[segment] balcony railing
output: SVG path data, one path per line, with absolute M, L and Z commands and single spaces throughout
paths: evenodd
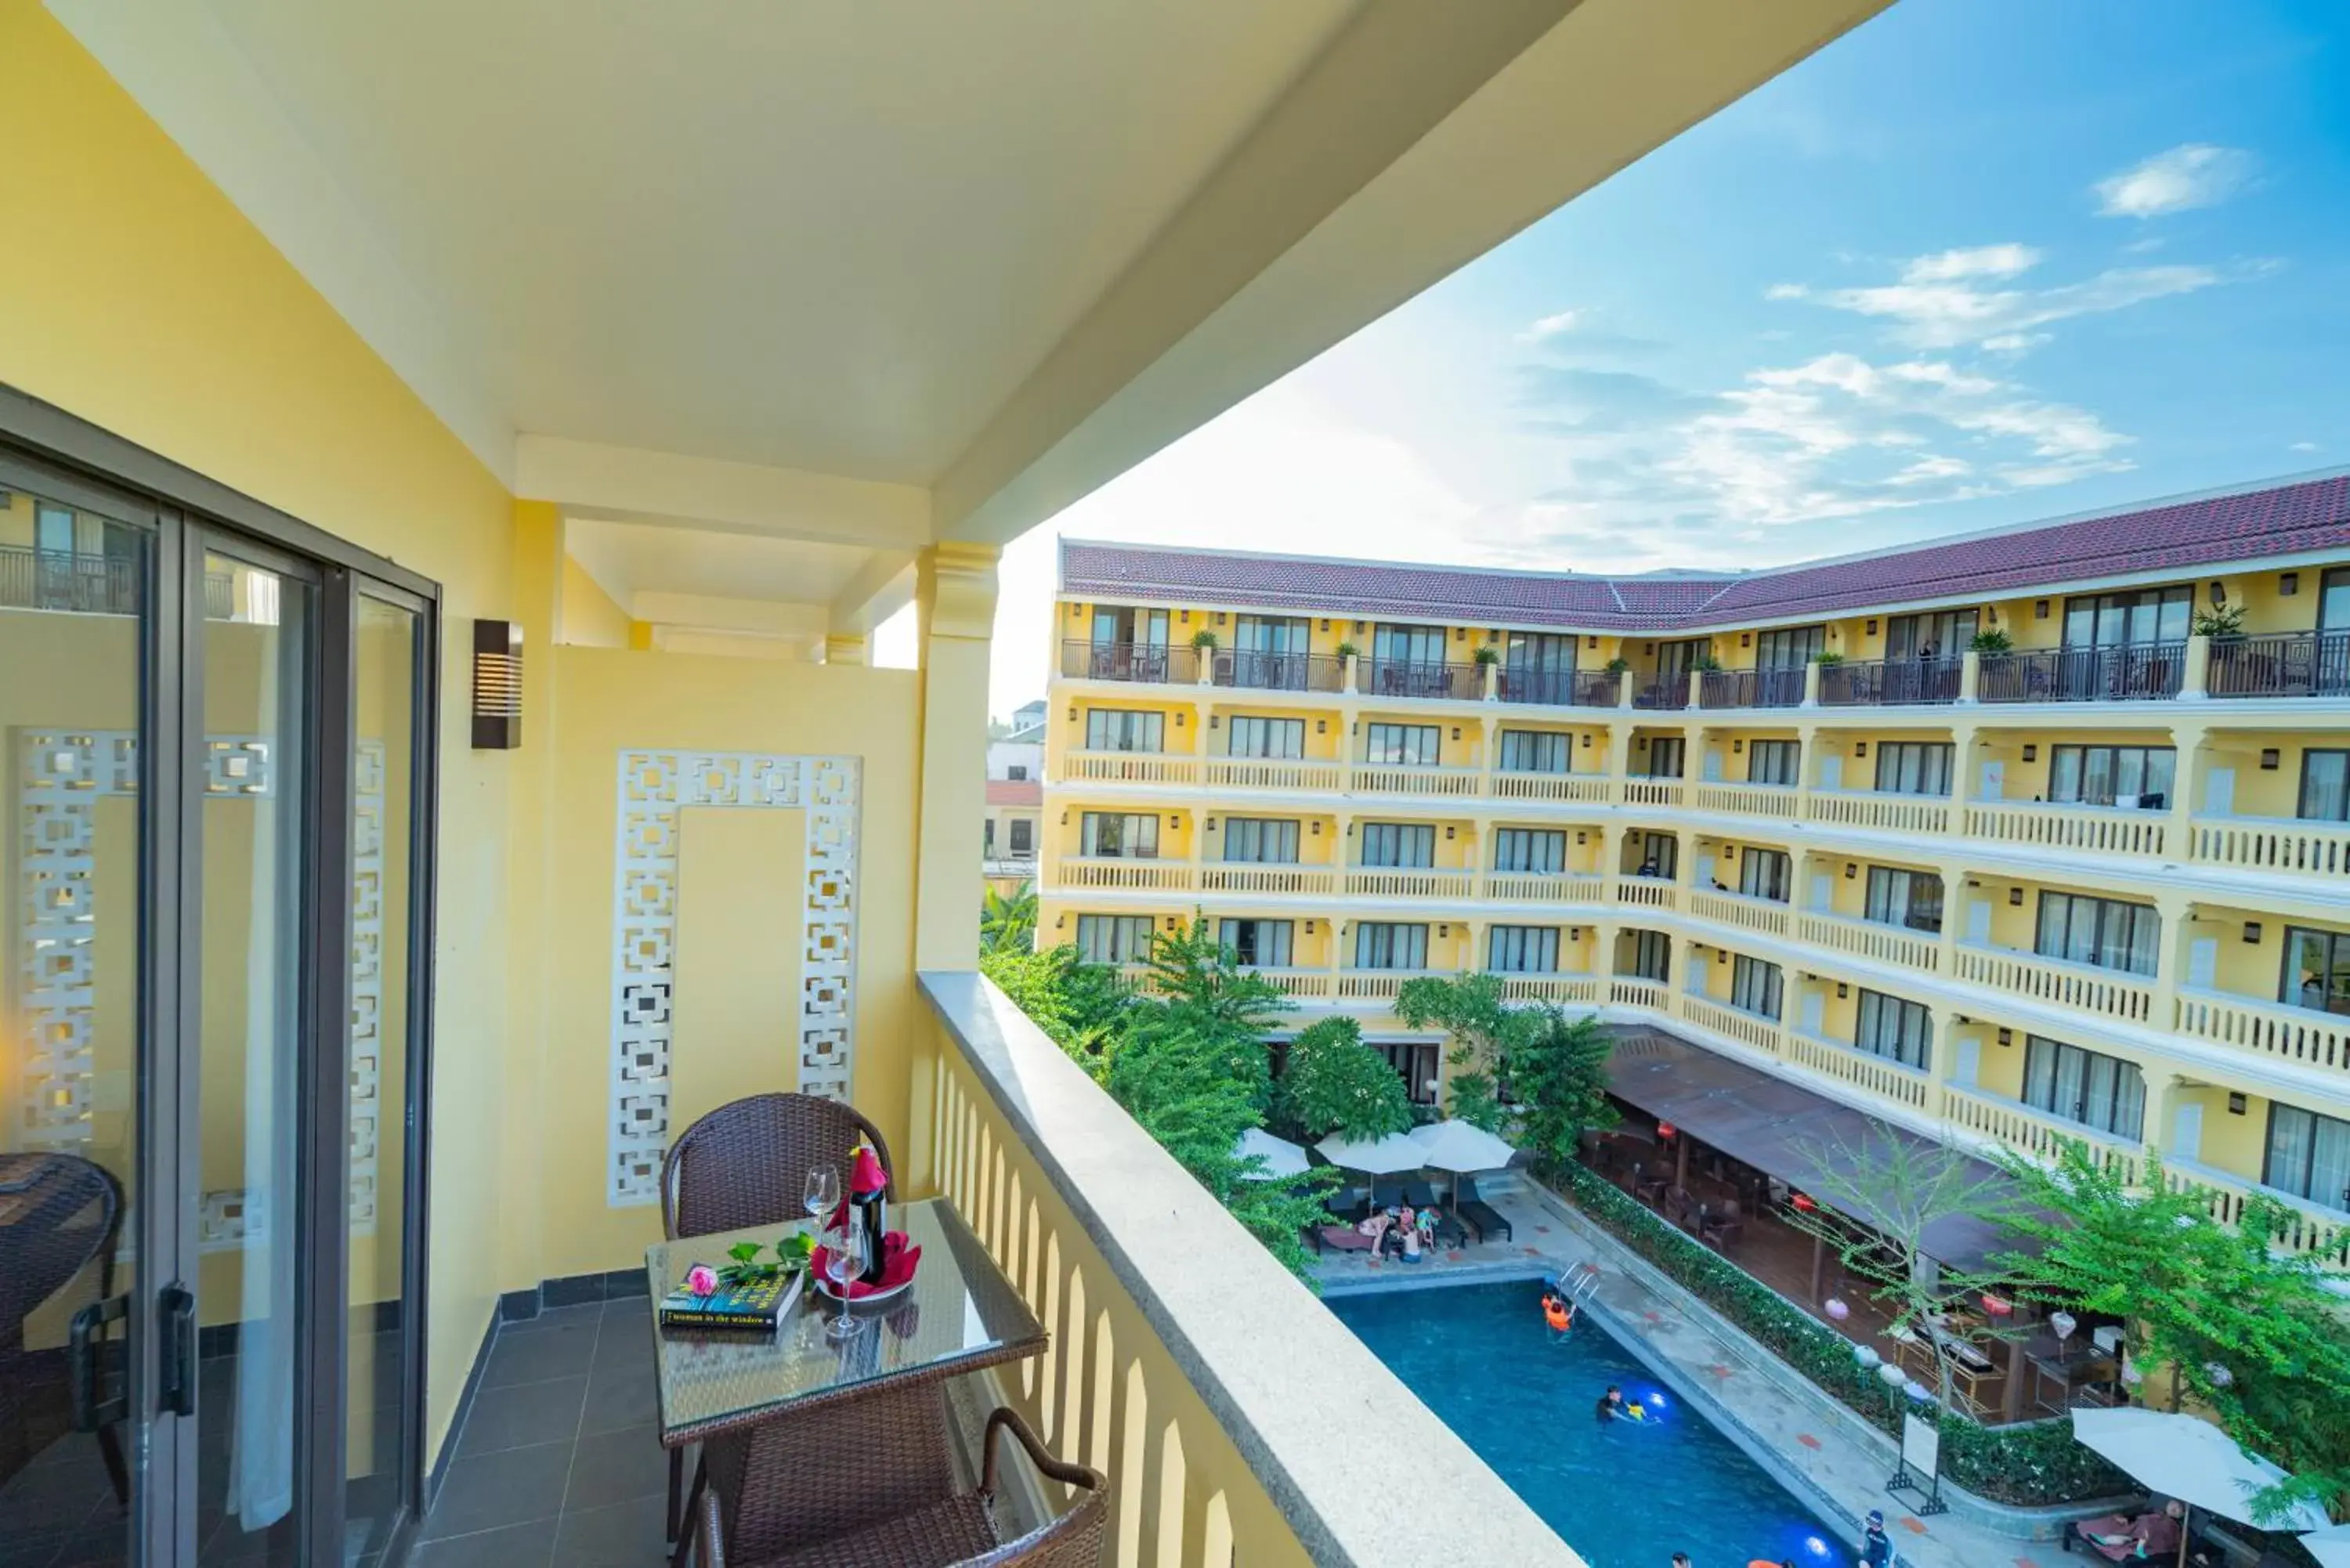
M 1056 882 L 1063 888 L 1120 890 L 1190 890 L 1194 887 L 1196 868 L 1187 861 L 1137 857 L 1064 857 L 1056 864 Z
M 1783 1054 L 1787 1060 L 1805 1068 L 1914 1108 L 1926 1106 L 1934 1084 L 1929 1073 L 1863 1050 L 1853 1044 L 1792 1029 L 1784 1033 Z
M 2196 817 L 2192 826 L 2192 858 L 2198 862 L 2250 870 L 2334 876 L 2350 873 L 2350 823 L 2322 820 L 2225 817 Z
M 1964 815 L 1967 837 L 2038 848 L 2057 848 L 2117 855 L 2159 857 L 2167 852 L 2168 815 L 2158 810 L 2044 804 L 1987 804 L 1968 805 Z
M 1791 927 L 1791 909 L 1786 903 L 1746 895 L 1692 888 L 1688 911 L 1694 916 L 1776 937 L 1785 937 Z
M 1988 703 L 2145 701 L 2174 698 L 2180 691 L 2186 659 L 2185 642 L 2153 642 L 2095 648 L 2074 648 L 1981 656 L 1977 700 Z
M 0 545 L 0 607 L 91 614 L 136 615 L 142 607 L 143 569 L 140 561 L 99 554 L 42 549 L 36 546 Z M 203 583 L 206 618 L 224 621 L 234 617 L 234 577 L 228 573 L 206 573 Z
M 1635 686 L 1634 705 L 1636 709 L 1653 711 L 1685 709 L 1689 703 L 1690 682 L 1687 674 L 1649 677 Z
M 2206 690 L 2211 698 L 2350 697 L 2350 630 L 2274 634 L 2212 640 Z
M 1337 873 L 1330 867 L 1283 863 L 1223 862 L 1205 864 L 1201 870 L 1201 892 L 1279 896 L 1326 896 L 1335 892 Z
M 2012 950 L 1963 942 L 1956 948 L 1955 974 L 1959 979 L 2106 1017 L 2143 1024 L 2152 1017 L 2153 977 Z
M 2105 1169 L 2126 1182 L 2137 1182 L 2144 1168 L 2142 1146 L 1977 1087 L 1952 1083 L 1944 1085 L 1943 1118 L 1957 1127 L 2042 1159 L 2054 1159 L 2060 1146 L 2069 1142 L 2085 1143 Z
M 1483 697 L 1483 667 L 1473 663 L 1412 662 L 1372 659 L 1362 663 L 1358 676 L 1360 693 L 1367 697 L 1433 700 L 1478 701 Z
M 1072 751 L 1064 754 L 1063 763 L 1066 777 L 1075 781 L 1187 785 L 1200 782 L 1201 759 L 1187 754 L 1113 751 Z
M 1616 882 L 1616 898 L 1619 905 L 1638 908 L 1677 910 L 1680 903 L 1679 884 L 1669 878 L 1660 877 L 1652 877 L 1626 875 Z
M 1342 763 L 1291 759 L 1211 757 L 1203 760 L 1202 777 L 1207 786 L 1313 793 L 1336 793 L 1345 788 L 1346 766 Z
M 1394 1002 L 1406 981 L 1418 978 L 1457 978 L 1452 971 L 1424 969 L 1379 969 L 1349 967 L 1336 971 L 1335 994 L 1341 1000 Z
M 1504 771 L 1492 774 L 1491 793 L 1495 799 L 1600 804 L 1607 802 L 1612 794 L 1611 781 L 1603 775 L 1565 773 Z
M 1557 972 L 1543 973 L 1504 972 L 1499 975 L 1503 1001 L 1548 1002 L 1558 1004 L 1596 1004 L 1606 982 L 1599 978 L 1582 972 Z
M 1944 835 L 1950 830 L 1950 805 L 1947 797 L 1892 792 L 1814 790 L 1806 799 L 1805 813 L 1808 820 L 1841 826 L 1857 827 L 1910 835 Z
M 2201 1192 L 2209 1197 L 2212 1218 L 2230 1227 L 2241 1222 L 2248 1200 L 2254 1196 L 2268 1198 L 2286 1209 L 2288 1219 L 2282 1233 L 2270 1237 L 2272 1247 L 2293 1255 L 2315 1255 L 2335 1268 L 2350 1268 L 2350 1214 L 2189 1160 L 2175 1158 L 2165 1161 L 2166 1184 L 2173 1190 Z
M 1274 653 L 1239 649 L 1216 651 L 1209 657 L 1212 684 L 1226 688 L 1282 691 L 1336 693 L 1343 691 L 1345 659 L 1332 656 L 1295 653 Z
M 1331 996 L 1336 977 L 1332 970 L 1323 969 L 1243 965 L 1243 970 L 1274 985 L 1284 995 L 1301 1000 L 1326 1000 Z
M 1624 785 L 1624 800 L 1627 805 L 1677 807 L 1682 805 L 1686 791 L 1685 781 L 1677 777 L 1632 777 L 1626 780 Z
M 1939 971 L 1941 950 L 1939 935 L 1877 921 L 1849 919 L 1818 912 L 1803 912 L 1798 918 L 1798 935 L 1811 945 L 1836 950 L 1877 961 L 1929 971 Z
M 2180 987 L 2173 1028 L 2182 1035 L 2223 1044 L 2337 1075 L 2350 1082 L 2350 1017 L 2269 1001 L 2230 995 L 2207 989 Z
M 1350 786 L 1356 794 L 1397 794 L 1453 798 L 1476 798 L 1483 794 L 1483 776 L 1480 769 L 1472 767 L 1383 763 L 1364 762 L 1352 764 Z
M 1456 1560 L 1469 1518 L 1481 1559 L 1548 1568 L 1579 1568 L 1581 1560 L 1453 1433 L 1075 1064 L 990 985 L 973 974 L 926 974 L 922 981 L 939 1025 L 919 1032 L 908 1085 L 914 1133 L 900 1177 L 914 1192 L 939 1191 L 952 1200 L 1051 1336 L 1047 1352 L 1003 1378 L 1003 1393 L 1055 1453 L 1110 1477 L 1117 1560 L 1176 1568 L 1226 1568 L 1239 1545 L 1252 1561 L 1391 1568 Z M 1360 1505 L 1364 1451 L 1409 1456 L 1413 1480 L 1443 1507 L 1367 1511 Z M 1346 1389 L 1346 1443 L 1331 1441 L 1329 1388 Z
M 1605 898 L 1607 878 L 1599 873 L 1489 871 L 1482 876 L 1482 894 L 1487 900 L 1528 902 L 1544 904 L 1596 903 Z
M 1711 671 L 1701 674 L 1700 685 L 1700 706 L 1706 709 L 1787 708 L 1801 705 L 1805 683 L 1805 670 L 1797 668 Z
M 1789 820 L 1797 818 L 1799 795 L 1794 785 L 1701 782 L 1692 788 L 1693 805 L 1700 810 L 1775 817 Z
M 1066 678 L 1111 681 L 1166 684 L 1196 682 L 1199 668 L 1197 652 L 1193 648 L 1145 644 L 1102 643 L 1072 639 L 1064 642 L 1061 672 Z
M 1684 992 L 1676 996 L 1676 1012 L 1687 1021 L 1771 1054 L 1779 1054 L 1782 1028 L 1776 1021 Z
M 1941 659 L 1833 663 L 1821 666 L 1819 701 L 1824 706 L 1877 706 L 1951 704 L 1960 698 L 1962 659 Z
M 1471 897 L 1477 875 L 1473 870 L 1424 867 L 1387 867 L 1355 866 L 1347 867 L 1343 890 L 1351 897 L 1414 899 Z
M 1498 672 L 1497 695 L 1503 702 L 1601 708 L 1617 707 L 1621 693 L 1621 677 L 1608 670 L 1516 670 L 1504 665 Z

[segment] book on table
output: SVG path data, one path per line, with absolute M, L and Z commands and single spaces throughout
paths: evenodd
M 668 1293 L 658 1305 L 658 1323 L 663 1330 L 757 1334 L 775 1334 L 798 1299 L 806 1279 L 806 1269 L 793 1269 L 775 1278 L 742 1285 L 723 1285 L 708 1295 L 697 1294 L 681 1285 Z

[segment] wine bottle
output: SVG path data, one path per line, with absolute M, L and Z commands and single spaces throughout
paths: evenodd
M 884 1272 L 883 1240 L 887 1233 L 886 1190 L 888 1179 L 873 1148 L 861 1143 L 853 1158 L 850 1186 L 851 1218 L 864 1235 L 866 1262 L 861 1280 L 868 1284 L 878 1284 Z

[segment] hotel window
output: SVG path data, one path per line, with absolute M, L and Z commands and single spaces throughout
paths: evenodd
M 1154 917 L 1145 915 L 1079 915 L 1076 943 L 1082 959 L 1088 963 L 1102 964 L 1141 963 L 1149 960 L 1155 929 Z
M 2334 821 L 2350 820 L 2350 750 L 2310 749 L 2303 753 L 2297 815 L 2302 819 Z
M 1081 825 L 1081 855 L 1087 857 L 1120 858 L 1157 858 L 1159 852 L 1159 819 L 1155 814 L 1116 814 L 1087 811 L 1083 815 Z
M 1624 933 L 1629 940 L 1629 974 L 1661 984 L 1669 982 L 1671 941 L 1669 934 L 1659 930 L 1638 929 Z
M 1873 866 L 1868 868 L 1864 918 L 1872 922 L 1937 933 L 1942 929 L 1944 887 L 1938 874 Z
M 1035 825 L 1032 819 L 1015 818 L 1008 822 L 1010 852 L 1014 857 L 1026 857 L 1034 854 Z
M 2161 921 L 2155 907 L 2089 896 L 2044 891 L 2040 895 L 2035 946 L 2037 954 L 2150 977 L 2157 971 Z
M 1409 1099 L 1415 1104 L 1434 1105 L 1437 1096 L 1440 1046 L 1432 1043 L 1409 1042 L 1367 1042 L 1370 1048 L 1380 1054 L 1404 1079 Z
M 1677 736 L 1651 738 L 1648 750 L 1648 777 L 1679 779 L 1684 777 L 1684 738 Z
M 1097 709 L 1089 711 L 1087 717 L 1087 750 L 1156 753 L 1163 750 L 1164 714 L 1159 712 Z
M 1489 931 L 1488 971 L 1499 973 L 1555 973 L 1558 971 L 1559 931 L 1555 927 L 1495 926 Z
M 1946 796 L 1950 794 L 1954 746 L 1950 742 L 1887 742 L 1877 744 L 1875 787 L 1877 792 Z
M 996 821 L 991 817 L 983 824 L 983 853 L 992 858 L 994 853 Z
M 1439 726 L 1374 722 L 1368 725 L 1365 761 L 1373 764 L 1435 766 L 1440 762 L 1440 730 Z
M 1309 644 L 1309 621 L 1302 618 L 1274 618 L 1243 615 L 1236 617 L 1232 646 L 1237 652 L 1279 659 L 1305 656 Z
M 1285 819 L 1226 818 L 1222 837 L 1222 857 L 1225 862 L 1296 864 L 1299 858 L 1298 822 Z
M 1377 922 L 1358 922 L 1356 927 L 1356 968 L 1369 970 L 1420 970 L 1426 967 L 1429 928 L 1425 925 Z
M 1372 657 L 1379 664 L 1409 665 L 1443 665 L 1446 658 L 1446 633 L 1441 626 L 1379 625 L 1374 628 Z
M 1026 764 L 1008 764 L 1006 770 L 1006 779 L 1012 782 L 1026 782 L 1028 774 L 1028 770 Z
M 2193 595 L 2192 587 L 2183 586 L 2067 598 L 2063 639 L 2065 648 L 2110 647 L 2154 642 L 2180 642 L 2188 637 Z
M 1219 940 L 1222 946 L 1232 953 L 1236 963 L 1261 968 L 1286 968 L 1292 965 L 1293 922 L 1288 920 L 1226 919 L 1221 922 Z
M 1792 877 L 1790 857 L 1783 851 L 1749 847 L 1741 856 L 1740 891 L 1746 896 L 1783 903 L 1789 902 Z
M 1540 874 L 1558 874 L 1565 870 L 1566 838 L 1565 831 L 1503 827 L 1495 832 L 1493 869 L 1500 872 Z
M 1404 868 L 1428 868 L 1433 866 L 1433 826 L 1422 824 L 1365 823 L 1361 827 L 1361 866 L 1368 867 Z
M 2335 1210 L 2350 1210 L 2350 1122 L 2272 1102 L 2262 1181 L 2266 1186 Z
M 1748 742 L 1748 782 L 1762 784 L 1794 785 L 1799 783 L 1800 759 L 1800 742 L 1792 740 L 1758 740 Z
M 1657 649 L 1657 680 L 1660 683 L 1678 682 L 1685 688 L 1690 671 L 1696 659 L 1711 652 L 1711 639 L 1702 638 L 1659 643 Z
M 2134 1064 L 2035 1035 L 2027 1035 L 2022 1102 L 2067 1120 L 2135 1142 L 2142 1138 L 2145 1087 L 2140 1069 Z
M 2285 934 L 2285 956 L 2280 999 L 2289 1005 L 2336 1013 L 2350 1013 L 2350 933 L 2288 926 Z
M 1925 1005 L 1862 988 L 1858 992 L 1855 1049 L 1924 1071 L 1930 1070 L 1932 1024 Z
M 1801 670 L 1824 649 L 1825 631 L 1824 624 L 1760 632 L 1755 639 L 1755 669 L 1760 670 Z
M 1957 659 L 1964 653 L 1977 630 L 1978 612 L 1972 609 L 1892 617 L 1886 627 L 1885 656 L 1887 661 L 1916 659 Z
M 2124 803 L 2157 808 L 2168 801 L 2174 784 L 2176 752 L 2172 747 L 2060 744 L 2052 746 L 2049 798 L 2053 803 L 2111 806 Z
M 1775 1021 L 1781 1017 L 1782 999 L 1782 971 L 1777 964 L 1742 955 L 1735 955 L 1731 1005 L 1742 1011 Z
M 1097 646 L 1136 646 L 1164 649 L 1169 642 L 1169 612 L 1165 610 L 1097 606 L 1091 623 L 1091 641 Z
M 1295 761 L 1303 757 L 1305 731 L 1303 719 L 1284 719 L 1236 715 L 1229 719 L 1229 755 L 1233 757 Z
M 1648 830 L 1641 835 L 1639 846 L 1640 859 L 1634 875 L 1673 880 L 1678 876 L 1678 840 L 1675 834 Z
M 1504 730 L 1500 736 L 1499 767 L 1502 772 L 1563 774 L 1570 772 L 1572 737 L 1565 733 Z

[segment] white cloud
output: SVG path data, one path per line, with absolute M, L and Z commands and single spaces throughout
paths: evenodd
M 1800 285 L 1777 285 L 1766 292 L 1771 298 L 1807 300 L 1885 322 L 1895 340 L 1922 349 L 1946 349 L 1972 344 L 1999 353 L 2020 354 L 2047 339 L 2029 329 L 2080 316 L 2114 311 L 2164 296 L 2194 291 L 2223 281 L 2216 268 L 2179 265 L 2109 269 L 2083 281 L 2047 288 L 1990 286 L 1991 280 L 2012 280 L 2039 264 L 2039 252 L 2012 244 L 1937 253 L 1910 260 L 1895 284 L 1818 291 Z
M 2242 187 L 2256 171 L 2258 161 L 2247 151 L 2203 143 L 2188 143 L 2168 150 L 2096 183 L 2100 215 L 2147 218 L 2217 204 Z
M 2012 277 L 2031 269 L 2042 259 L 2041 252 L 2015 242 L 1977 247 L 1954 249 L 1912 259 L 1904 269 L 1904 281 L 1919 284 L 1950 281 L 1972 277 Z
M 2304 441 L 2300 441 L 2290 443 L 2289 450 L 2297 452 L 2314 452 L 2319 450 L 2318 442 Z
M 1994 335 L 1982 340 L 1979 346 L 1986 351 L 2017 357 L 2053 340 L 2053 335 L 2046 333 L 2012 332 Z
M 1573 330 L 1577 324 L 1578 311 L 1568 309 L 1536 319 L 1520 337 L 1523 341 L 1536 342 Z

